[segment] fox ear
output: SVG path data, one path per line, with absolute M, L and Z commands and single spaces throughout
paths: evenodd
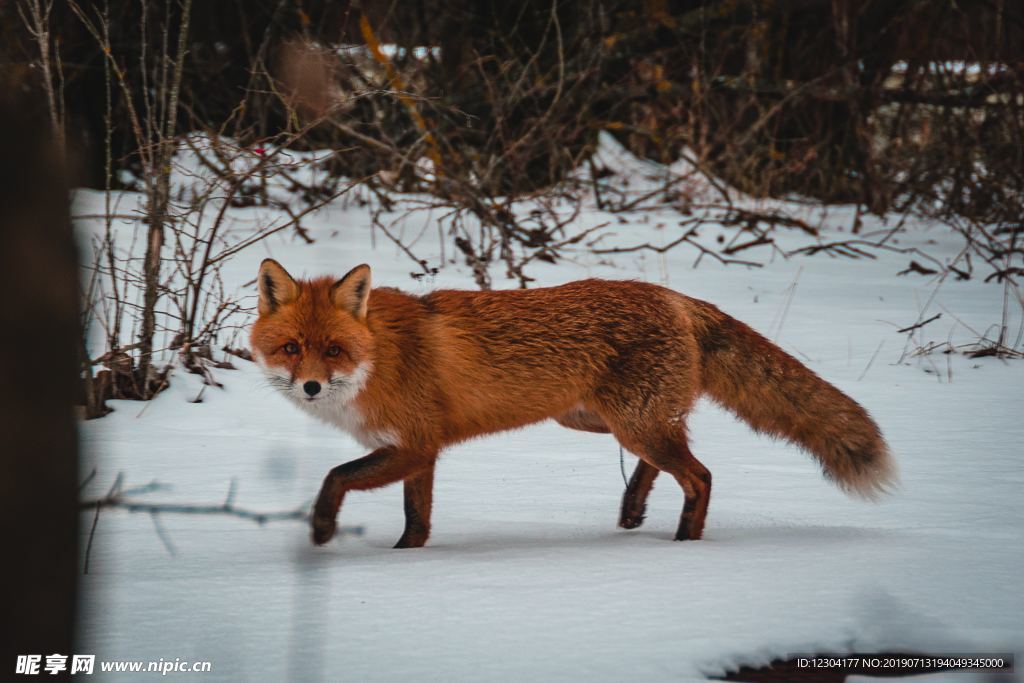
M 331 287 L 330 295 L 331 301 L 336 307 L 348 311 L 357 319 L 361 321 L 366 317 L 368 299 L 371 287 L 371 268 L 366 264 L 358 265 Z
M 294 301 L 298 296 L 299 290 L 298 285 L 295 281 L 279 263 L 272 259 L 265 259 L 261 264 L 258 277 L 259 300 L 258 309 L 261 315 L 269 314 L 280 306 Z

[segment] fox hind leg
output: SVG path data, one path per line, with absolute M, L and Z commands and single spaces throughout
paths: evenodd
M 702 537 L 710 499 L 712 479 L 710 471 L 698 460 L 693 456 L 688 447 L 684 444 L 686 450 L 685 467 L 683 475 L 684 479 L 679 481 L 685 492 L 685 502 L 675 540 L 697 540 Z
M 685 435 L 680 433 L 668 438 L 660 438 L 631 444 L 633 450 L 642 460 L 645 466 L 643 470 L 639 466 L 634 478 L 639 474 L 635 498 L 629 499 L 629 489 L 624 500 L 623 517 L 627 513 L 627 500 L 631 506 L 628 510 L 634 515 L 638 509 L 642 512 L 645 501 L 658 470 L 666 472 L 674 477 L 684 492 L 684 505 L 674 540 L 697 540 L 702 537 L 711 491 L 711 473 L 690 451 Z
M 620 511 L 619 526 L 626 529 L 638 528 L 644 521 L 646 509 L 646 501 L 659 471 L 656 467 L 640 459 L 629 481 L 623 497 Z
M 667 411 L 675 419 L 665 420 L 652 417 L 664 413 L 649 405 L 646 411 L 602 411 L 602 416 L 622 446 L 641 459 L 624 495 L 620 518 L 620 526 L 633 529 L 643 521 L 647 498 L 659 470 L 672 475 L 684 492 L 684 504 L 675 540 L 696 540 L 702 537 L 711 491 L 711 473 L 692 453 L 687 441 L 683 419 L 686 411 Z

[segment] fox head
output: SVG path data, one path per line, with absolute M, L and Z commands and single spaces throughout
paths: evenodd
M 374 357 L 373 336 L 365 324 L 371 284 L 371 271 L 368 265 L 359 265 L 339 280 L 328 277 L 306 281 L 293 279 L 280 264 L 270 258 L 262 262 L 258 275 L 259 315 L 251 330 L 251 344 L 254 356 L 273 386 L 304 407 L 316 408 L 350 402 L 361 390 L 372 368 Z

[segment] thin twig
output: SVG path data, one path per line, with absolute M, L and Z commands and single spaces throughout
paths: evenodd
M 872 366 L 875 360 L 879 354 L 885 342 L 884 338 L 879 344 L 862 373 L 858 376 L 857 381 L 861 381 L 866 375 Z
M 908 333 L 920 328 L 936 320 L 940 319 L 942 315 L 941 313 L 938 313 L 928 319 L 897 330 L 897 333 Z

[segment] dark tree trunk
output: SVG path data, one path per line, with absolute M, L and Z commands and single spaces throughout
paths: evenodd
M 68 189 L 64 184 L 59 157 L 50 141 L 46 111 L 10 101 L 5 87 L 0 92 L 0 242 L 0 412 L 2 419 L 2 474 L 0 478 L 0 522 L 4 547 L 2 606 L 5 625 L 0 669 L 8 676 L 13 674 L 17 655 L 39 654 L 72 654 L 78 558 L 77 441 L 73 409 L 79 366 L 79 332 L 76 257 L 69 224 Z

